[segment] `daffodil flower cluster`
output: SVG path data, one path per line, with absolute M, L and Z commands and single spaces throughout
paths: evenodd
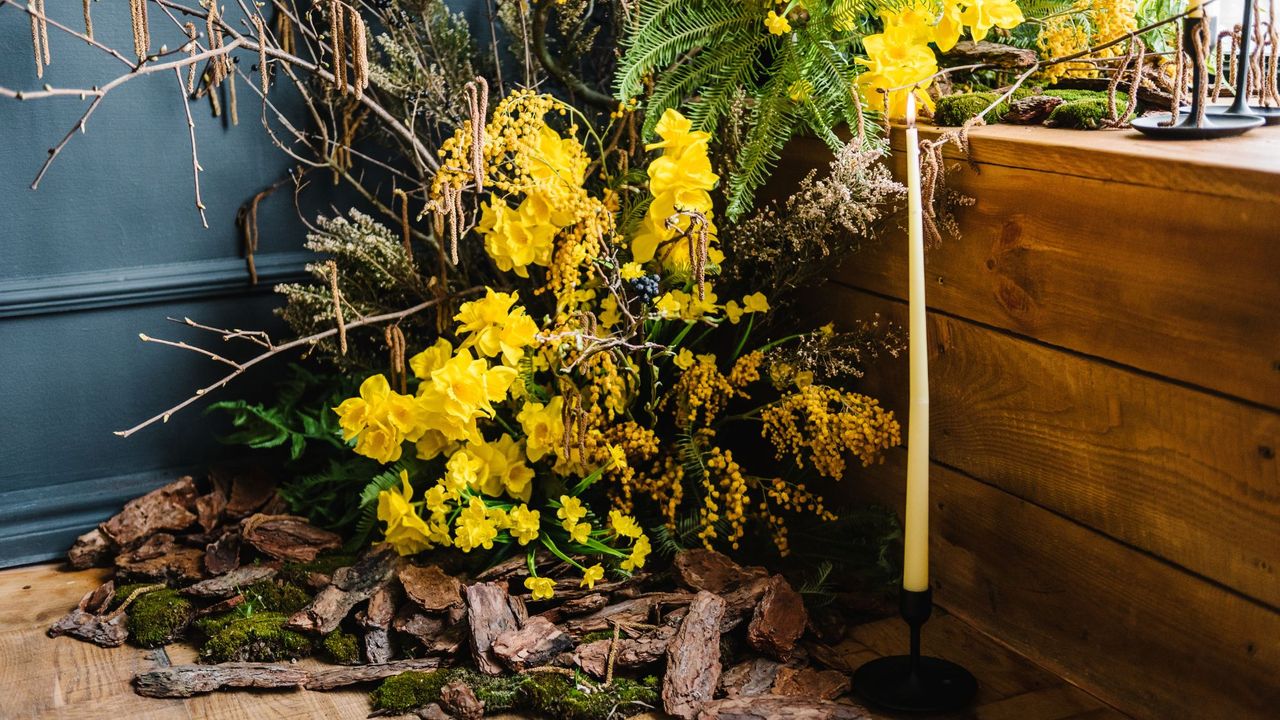
M 863 37 L 867 57 L 858 61 L 867 68 L 857 79 L 867 104 L 873 107 L 884 107 L 891 117 L 904 117 L 908 95 L 914 93 L 920 106 L 932 109 L 933 103 L 927 91 L 938 69 L 937 59 L 931 43 L 944 53 L 953 48 L 967 27 L 974 41 L 984 40 L 992 28 L 1011 29 L 1021 24 L 1025 19 L 1015 0 L 943 0 L 940 14 L 935 3 L 926 0 L 912 0 L 897 9 L 886 9 L 879 14 L 883 23 L 883 32 Z

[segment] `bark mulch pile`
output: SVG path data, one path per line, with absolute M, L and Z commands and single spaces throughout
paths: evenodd
M 451 559 L 402 558 L 387 546 L 372 546 L 357 556 L 341 555 L 342 538 L 287 513 L 268 478 L 250 473 L 213 473 L 204 488 L 187 476 L 128 503 L 121 512 L 78 540 L 67 556 L 73 568 L 114 565 L 115 577 L 88 594 L 48 631 L 110 647 L 129 642 L 150 648 L 185 639 L 199 646 L 202 663 L 156 668 L 134 678 L 136 692 L 151 697 L 179 697 L 238 688 L 302 688 L 324 690 L 381 682 L 371 696 L 376 716 L 415 713 L 422 718 L 478 718 L 495 712 L 522 711 L 558 718 L 607 718 L 655 711 L 681 718 L 865 718 L 866 712 L 846 699 L 852 669 L 839 647 L 844 626 L 836 616 L 811 619 L 801 596 L 784 577 L 760 567 L 744 567 L 720 553 L 699 549 L 677 553 L 669 568 L 583 589 L 569 577 L 558 580 L 553 600 L 534 602 L 522 588 L 527 569 L 523 555 L 474 574 L 449 564 Z M 539 574 L 553 578 L 567 574 L 554 557 L 538 558 Z M 332 666 L 308 670 L 289 661 L 314 654 L 330 659 Z

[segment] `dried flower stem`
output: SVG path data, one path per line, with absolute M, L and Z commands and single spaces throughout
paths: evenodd
M 393 191 L 393 197 L 400 201 L 400 218 L 402 233 L 402 241 L 404 250 L 407 258 L 411 261 L 413 260 L 413 252 L 411 242 L 411 228 L 409 216 L 409 199 L 407 193 L 402 189 L 398 188 Z

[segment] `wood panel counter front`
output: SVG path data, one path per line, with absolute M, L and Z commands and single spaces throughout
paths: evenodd
M 1216 142 L 1155 142 L 1132 131 L 1084 132 L 998 125 L 973 130 L 968 158 L 949 146 L 947 186 L 976 200 L 956 213 L 962 233 L 927 251 L 933 479 L 935 593 L 939 603 L 1137 718 L 1271 718 L 1280 706 L 1280 312 L 1280 126 Z M 906 255 L 905 232 L 895 228 L 853 257 L 813 299 L 814 308 L 850 324 L 876 313 L 905 325 Z M 851 498 L 901 506 L 903 474 L 899 460 L 873 470 L 851 472 L 843 485 Z M 906 356 L 869 366 L 861 387 L 907 419 Z M 792 157 L 799 165 L 822 167 L 827 151 L 814 144 L 799 144 Z M 894 162 L 901 177 L 902 136 L 894 133 Z

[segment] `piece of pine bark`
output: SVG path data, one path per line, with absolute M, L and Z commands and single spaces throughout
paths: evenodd
M 241 521 L 241 533 L 244 541 L 266 555 L 281 560 L 299 562 L 311 562 L 322 552 L 342 547 L 342 540 L 339 535 L 313 526 L 305 518 L 291 515 L 267 515 L 259 513 Z
M 766 658 L 756 658 L 732 666 L 721 675 L 720 689 L 726 697 L 746 697 L 770 694 L 782 666 L 779 662 Z
M 227 506 L 227 497 L 220 487 L 216 486 L 209 492 L 196 498 L 194 505 L 198 523 L 205 533 L 209 533 L 219 526 Z
M 560 628 L 544 617 L 535 616 L 528 619 L 521 627 L 503 632 L 494 639 L 492 646 L 492 653 L 510 669 L 520 672 L 532 667 L 537 667 L 545 664 L 573 645 L 572 639 Z
M 748 642 L 758 652 L 778 660 L 785 661 L 789 659 L 806 626 L 808 618 L 803 599 L 781 575 L 775 575 L 769 579 L 759 602 L 756 606 L 747 631 Z
M 114 556 L 116 549 L 115 543 L 98 527 L 77 538 L 67 555 L 68 562 L 73 569 L 81 570 L 102 565 L 110 565 L 110 559 Z
M 441 689 L 441 706 L 458 720 L 479 720 L 484 717 L 484 703 L 478 699 L 475 693 L 466 683 L 458 679 L 445 685 Z
M 332 583 L 320 591 L 307 606 L 289 618 L 285 626 L 290 629 L 323 634 L 333 631 L 350 612 L 355 605 L 367 599 L 379 588 L 389 582 L 399 568 L 401 560 L 396 552 L 388 545 L 381 545 L 370 550 L 351 567 L 340 568 L 334 572 Z
M 127 613 L 118 613 L 110 615 L 99 615 L 82 609 L 76 608 L 53 624 L 46 632 L 51 637 L 68 636 L 87 641 L 103 647 L 118 647 L 126 641 L 128 634 L 126 627 Z
M 224 663 L 215 665 L 177 665 L 141 673 L 134 678 L 135 691 L 140 695 L 159 698 L 183 698 L 227 688 L 298 688 L 307 682 L 311 674 L 306 670 L 290 664 L 264 663 Z
M 119 577 L 123 580 L 132 581 L 145 580 L 180 585 L 196 582 L 204 578 L 204 551 L 178 545 L 173 536 L 166 533 L 158 533 L 133 550 L 123 553 L 117 557 L 115 563 Z
M 502 583 L 477 583 L 466 587 L 465 592 L 471 647 L 478 670 L 491 675 L 501 674 L 505 669 L 493 651 L 493 642 L 506 631 L 519 629 L 519 624 L 516 615 L 512 610 L 509 594 Z
M 1037 55 L 1034 50 L 1019 48 L 1004 44 L 985 41 L 966 41 L 958 42 L 944 54 L 944 59 L 962 61 L 956 64 L 980 63 L 989 64 L 1008 69 L 1028 68 L 1037 62 Z
M 860 706 L 847 703 L 772 695 L 742 696 L 717 700 L 704 704 L 697 716 L 697 720 L 873 720 L 873 716 Z
M 413 711 L 420 720 L 454 720 L 453 716 L 447 712 L 437 703 L 431 703 L 423 707 Z
M 370 663 L 384 663 L 390 661 L 394 654 L 389 629 L 394 618 L 400 593 L 391 583 L 377 589 L 371 596 L 366 609 L 357 614 L 357 621 L 364 630 L 362 638 L 366 661 Z
M 835 670 L 820 670 L 810 667 L 794 667 L 784 666 L 779 668 L 772 687 L 772 694 L 794 697 L 815 698 L 825 700 L 832 700 L 850 691 L 850 677 Z
M 399 571 L 399 579 L 407 597 L 425 610 L 433 612 L 443 612 L 462 605 L 462 584 L 458 579 L 444 572 L 439 566 L 433 565 L 425 566 L 407 565 Z
M 392 624 L 392 630 L 415 638 L 429 655 L 442 655 L 449 656 L 457 654 L 468 639 L 464 623 L 450 623 L 446 618 L 421 611 L 411 604 L 405 604 L 397 614 Z
M 441 658 L 419 658 L 402 660 L 378 664 L 372 664 L 317 671 L 313 672 L 310 678 L 305 681 L 304 687 L 308 690 L 324 691 L 357 684 L 377 681 L 409 671 L 437 669 L 441 664 Z
M 100 613 L 105 611 L 113 598 L 116 586 L 114 580 L 108 580 L 83 596 L 78 606 L 79 609 L 92 613 Z
M 238 528 L 228 528 L 220 537 L 205 546 L 205 553 L 204 562 L 206 571 L 211 575 L 218 575 L 233 571 L 239 567 L 240 561 L 241 536 Z
M 259 468 L 229 470 L 224 468 L 211 471 L 210 478 L 214 485 L 220 487 L 227 494 L 228 500 L 225 512 L 229 517 L 239 519 L 250 515 L 261 510 L 276 497 L 276 481 Z
M 701 590 L 691 602 L 687 613 L 667 649 L 667 665 L 662 688 L 663 705 L 667 713 L 686 720 L 696 717 L 699 707 L 712 699 L 721 674 L 720 649 L 720 628 L 727 606 L 723 597 Z
M 1041 124 L 1052 112 L 1055 108 L 1064 102 L 1063 98 L 1047 95 L 1037 95 L 1016 100 L 1010 103 L 1009 109 L 1003 117 L 1002 122 L 1013 124 Z
M 227 598 L 236 595 L 242 588 L 255 582 L 270 579 L 278 573 L 278 565 L 272 564 L 246 565 L 221 575 L 194 584 L 181 590 L 184 594 L 204 598 Z
M 617 642 L 615 661 L 615 669 L 636 669 L 664 660 L 668 648 L 677 631 L 677 626 L 665 625 L 635 638 L 620 637 Z M 583 644 L 577 647 L 572 654 L 572 662 L 586 673 L 598 678 L 606 677 L 610 648 L 614 641 L 606 639 Z
M 189 475 L 184 477 L 126 503 L 122 511 L 101 524 L 99 528 L 116 545 L 126 548 L 132 547 L 161 530 L 178 531 L 183 530 L 195 523 L 197 518 L 192 511 L 197 494 L 194 481 Z
M 611 629 L 611 622 L 621 622 L 625 624 L 644 624 L 650 622 L 656 609 L 668 606 L 686 606 L 694 599 L 694 594 L 682 592 L 657 592 L 644 595 L 607 606 L 591 614 L 566 621 L 565 626 L 568 633 L 579 637 L 590 632 Z
M 196 611 L 195 618 L 201 618 L 228 612 L 246 603 L 246 600 L 243 594 L 237 594 L 201 609 Z
M 766 569 L 759 567 L 743 567 L 725 555 L 716 551 L 703 548 L 696 548 L 678 552 L 673 561 L 673 569 L 680 584 L 694 591 L 704 590 L 712 593 L 721 594 L 750 580 L 769 575 Z
M 753 577 L 740 585 L 728 591 L 722 596 L 726 602 L 727 606 L 722 625 L 722 632 L 727 633 L 752 616 L 756 607 L 763 596 L 770 583 L 770 579 L 766 577 Z

